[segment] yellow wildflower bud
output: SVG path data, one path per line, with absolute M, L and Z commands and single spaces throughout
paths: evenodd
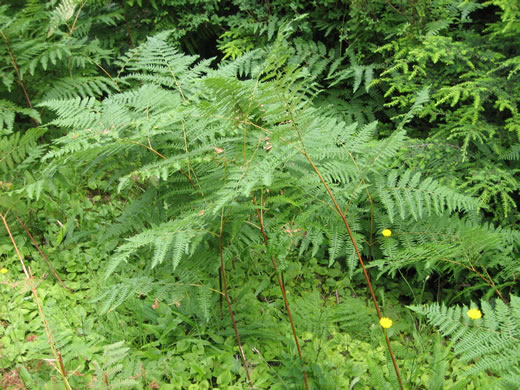
M 381 326 L 382 327 L 386 329 L 390 328 L 391 327 L 393 323 L 391 319 L 387 317 L 382 317 L 379 322 Z
M 473 320 L 480 319 L 482 316 L 482 312 L 478 309 L 472 308 L 474 309 L 469 309 L 467 312 L 468 317 L 469 317 Z
M 5 268 L 1 268 L 0 271 L 0 273 L 5 274 L 9 271 Z
M 382 235 L 385 237 L 390 237 L 392 235 L 392 231 L 389 229 L 385 229 L 382 231 Z

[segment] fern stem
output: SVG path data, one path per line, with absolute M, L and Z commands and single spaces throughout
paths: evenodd
M 182 128 L 184 141 L 185 151 L 186 155 L 189 155 L 187 139 L 187 137 L 184 120 L 181 121 L 182 124 Z M 190 161 L 188 157 L 187 165 L 188 173 L 187 172 L 187 177 L 190 182 L 194 188 L 195 189 L 196 189 L 192 180 L 191 175 L 191 170 Z
M 508 303 L 508 301 L 503 297 L 501 293 L 496 286 L 491 276 L 487 270 L 483 265 L 482 267 L 488 278 L 488 285 L 495 290 L 495 291 L 499 296 L 504 303 Z M 486 282 L 486 278 L 477 271 L 474 266 L 469 260 L 468 262 L 470 263 L 471 267 L 477 275 L 479 275 Z
M 118 90 L 120 93 L 121 91 L 117 82 L 105 68 L 101 65 L 95 61 L 89 56 L 85 54 L 83 55 L 88 59 L 95 65 L 112 81 Z M 72 78 L 72 73 L 71 76 Z
M 365 277 L 379 320 L 381 320 L 382 317 L 379 305 L 372 286 L 371 280 L 364 263 L 347 219 L 330 188 L 306 150 L 302 135 L 296 123 L 293 111 L 284 96 L 284 100 L 290 115 L 290 121 L 298 136 L 301 147 L 300 151 L 307 160 L 325 188 L 329 196 L 332 201 L 337 212 L 342 219 L 354 248 Z M 399 384 L 401 390 L 404 390 L 404 388 L 395 356 L 393 352 L 389 338 L 385 329 L 381 326 L 385 339 L 389 353 L 391 357 L 394 368 Z
M 57 273 L 55 269 L 52 265 L 47 257 L 43 252 L 29 231 L 26 226 L 18 216 L 16 216 L 17 219 L 31 240 L 34 245 L 37 249 L 47 264 L 53 274 L 58 281 L 62 286 L 64 288 L 70 291 L 71 293 L 74 290 L 70 288 L 65 285 L 63 281 Z
M 13 51 L 10 42 L 4 33 L 0 31 L 3 39 L 7 46 L 13 67 L 14 67 L 20 86 L 21 87 L 26 101 L 28 106 L 32 109 L 33 107 L 27 91 L 23 80 Z M 40 126 L 40 123 L 36 119 L 32 119 L 36 126 Z
M 438 260 L 443 261 L 451 263 L 456 264 L 474 273 L 480 278 L 484 281 L 485 285 L 486 284 L 494 290 L 504 303 L 507 303 L 507 301 L 500 292 L 491 278 L 487 270 L 485 270 L 488 275 L 491 279 L 488 279 L 474 268 L 474 267 L 470 262 L 471 266 L 471 267 L 459 262 L 453 260 L 447 259 L 440 259 Z
M 271 255 L 271 260 L 276 274 L 278 283 L 282 294 L 287 312 L 293 335 L 297 349 L 300 360 L 304 361 L 303 359 L 302 353 L 295 327 L 290 308 L 286 293 L 285 286 L 284 282 L 280 276 L 275 258 Z M 257 207 L 256 212 L 259 222 L 261 231 L 266 249 L 267 249 L 269 244 L 263 221 L 263 215 L 261 211 Z M 310 389 L 309 388 L 307 375 L 305 370 L 303 370 L 304 381 L 306 390 Z M 256 200 L 253 193 L 252 195 L 252 201 L 255 206 L 257 205 Z
M 187 100 L 179 83 L 178 82 L 177 78 L 170 65 L 167 61 L 165 61 L 166 65 L 168 68 L 173 79 L 175 84 L 179 91 L 183 101 L 186 102 L 187 102 Z
M 39 299 L 36 288 L 33 283 L 33 277 L 30 268 L 27 268 L 24 262 L 23 258 L 15 241 L 10 228 L 7 222 L 5 214 L 0 214 L 2 220 L 5 228 L 8 233 L 9 237 L 19 259 L 28 284 L 34 297 L 41 318 L 43 323 L 49 346 L 53 355 L 56 364 L 55 368 L 59 371 L 65 386 L 66 390 L 73 390 L 68 382 L 65 370 L 61 356 L 61 353 L 55 349 L 54 342 L 52 336 L 52 334 L 46 319 L 41 302 Z
M 219 239 L 219 250 L 221 277 L 224 289 L 223 288 L 224 297 L 226 301 L 230 315 L 236 338 L 240 353 L 248 380 L 251 389 L 254 390 L 253 384 L 250 375 L 248 367 L 248 363 L 243 349 L 240 337 L 234 315 L 230 300 L 228 295 L 228 291 L 226 275 L 224 262 L 223 251 L 223 242 L 222 244 L 224 222 L 223 217 L 223 211 L 221 214 L 220 230 Z
M 76 29 L 76 24 L 83 8 L 87 2 L 87 0 L 84 0 L 81 4 L 75 16 L 75 18 L 72 25 L 69 30 L 69 36 L 72 36 L 73 33 Z
M 402 16 L 408 21 L 410 21 L 408 16 L 401 10 L 400 10 L 393 5 L 389 0 L 385 0 L 386 3 L 396 12 Z
M 120 139 L 121 141 L 125 141 L 132 144 L 143 147 L 160 157 L 162 159 L 167 159 L 164 155 L 159 152 L 151 147 L 141 143 L 132 140 L 126 139 Z M 194 190 L 200 194 L 202 196 L 204 195 L 203 194 L 196 186 L 190 175 L 185 173 L 182 169 L 179 169 L 179 172 L 186 177 L 192 186 Z
M 379 319 L 383 318 L 382 317 L 379 305 L 372 286 L 371 280 L 360 253 L 346 217 L 327 183 L 314 163 L 306 151 L 302 140 L 302 152 L 317 175 L 325 188 L 337 211 L 343 221 L 348 233 L 363 271 L 367 284 L 369 290 Z M 401 389 L 404 389 L 398 365 L 394 354 L 391 345 L 389 338 L 385 329 L 381 327 L 383 331 L 388 350 L 390 354 L 396 375 Z
M 373 236 L 374 230 L 374 205 L 373 201 L 367 186 L 366 191 L 367 195 L 370 205 L 370 233 L 368 245 L 369 247 L 368 261 L 372 259 Z M 355 166 L 358 171 L 361 171 L 352 153 L 348 152 L 349 155 Z M 347 215 L 348 209 L 353 201 L 353 199 L 351 198 L 348 205 L 345 210 L 344 214 Z M 366 184 L 364 176 L 360 179 L 360 184 Z M 357 187 L 356 190 L 357 192 Z
M 128 33 L 128 36 L 131 48 L 133 49 L 135 48 L 132 36 L 132 34 L 130 26 L 126 9 L 126 7 L 125 6 L 124 16 Z
M 57 352 L 58 356 L 59 364 L 60 369 L 64 376 L 66 377 L 66 370 L 64 365 L 62 356 L 61 351 L 58 350 Z
M 219 299 L 220 315 L 221 321 L 223 318 L 223 295 L 220 295 Z M 219 272 L 219 288 L 221 292 L 222 290 L 222 271 L 220 267 Z

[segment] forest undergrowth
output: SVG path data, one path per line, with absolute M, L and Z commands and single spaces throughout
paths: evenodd
M 0 4 L 0 288 L 0 389 L 516 389 L 520 384 L 519 211 L 520 103 L 520 6 L 510 1 L 427 0 L 323 1 L 318 5 L 304 0 L 253 2 L 241 0 L 33 0 Z

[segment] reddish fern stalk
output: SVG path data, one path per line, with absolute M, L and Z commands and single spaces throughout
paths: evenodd
M 67 376 L 60 351 L 56 350 L 51 331 L 45 316 L 42 305 L 35 286 L 33 282 L 33 277 L 30 268 L 26 267 L 23 257 L 15 241 L 8 223 L 6 219 L 7 212 L 6 214 L 0 214 L 0 218 L 2 221 L 21 264 L 24 273 L 26 278 L 26 281 L 30 288 L 38 308 L 39 314 L 42 320 L 47 337 L 49 346 L 54 357 L 56 367 L 62 378 L 66 390 L 72 390 L 67 378 Z
M 276 274 L 278 283 L 282 294 L 287 312 L 288 317 L 297 349 L 300 360 L 304 360 L 303 359 L 302 353 L 291 312 L 288 299 L 287 298 L 284 282 L 280 276 L 275 258 L 272 255 L 271 258 L 272 264 Z M 266 249 L 267 249 L 269 244 L 263 221 L 263 216 L 260 210 L 257 208 L 256 212 L 259 222 L 261 231 Z M 308 378 L 305 370 L 303 370 L 304 381 L 306 390 L 309 390 Z M 253 203 L 255 206 L 257 205 L 256 200 L 253 194 L 251 194 Z
M 223 212 L 221 216 L 220 230 L 218 239 L 219 245 L 220 269 L 220 273 L 223 286 L 223 292 L 226 303 L 228 307 L 229 312 L 236 338 L 240 353 L 248 380 L 250 388 L 254 390 L 253 384 L 250 375 L 248 367 L 248 363 L 243 349 L 241 341 L 230 300 L 228 294 L 228 289 L 227 282 L 224 259 L 223 254 L 223 244 L 222 240 L 223 236 L 223 229 L 224 225 Z

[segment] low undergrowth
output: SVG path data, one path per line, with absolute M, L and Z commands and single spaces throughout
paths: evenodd
M 481 3 L 451 0 L 424 2 L 343 2 L 326 15 L 297 0 L 290 7 L 277 1 L 258 7 L 236 0 L 229 5 L 204 0 L 188 11 L 185 1 L 117 2 L 63 0 L 0 6 L 0 47 L 7 61 L 0 63 L 0 217 L 4 234 L 0 236 L 0 387 L 7 389 L 495 389 L 515 389 L 520 382 L 520 333 L 518 197 L 518 58 L 514 53 L 518 8 L 500 0 Z M 213 41 L 220 58 L 193 54 Z

